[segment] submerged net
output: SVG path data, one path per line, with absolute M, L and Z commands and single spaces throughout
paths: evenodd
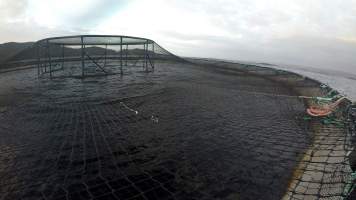
M 332 90 L 313 80 L 289 72 L 256 66 L 210 60 L 188 59 L 184 61 L 166 51 L 154 42 L 146 51 L 142 44 L 131 44 L 127 47 L 120 42 L 118 46 L 114 43 L 117 38 L 110 40 L 114 47 L 106 48 L 106 44 L 86 42 L 87 57 L 83 60 L 77 46 L 78 36 L 69 44 L 59 41 L 64 47 L 64 59 L 60 59 L 63 47 L 56 44 L 51 48 L 51 65 L 59 67 L 52 69 L 52 77 L 81 76 L 82 61 L 84 61 L 86 79 L 37 79 L 38 62 L 34 59 L 26 59 L 27 64 L 32 62 L 34 68 L 27 73 L 21 72 L 1 74 L 0 80 L 7 83 L 6 87 L 15 88 L 14 92 L 9 92 L 9 105 L 0 110 L 0 181 L 0 199 L 309 199 L 352 199 L 353 173 L 348 154 L 353 150 L 355 133 L 355 118 L 348 103 L 341 105 L 339 111 L 328 118 L 308 118 L 305 113 L 305 108 L 310 102 L 300 96 L 326 96 Z M 108 76 L 90 77 L 91 74 L 105 74 L 93 61 L 112 74 L 119 73 L 123 65 L 123 76 Z M 154 73 L 146 73 L 144 56 L 154 64 Z M 41 63 L 49 61 L 46 56 L 40 56 Z M 49 77 L 49 73 L 41 73 L 40 77 Z M 122 45 L 122 51 L 114 49 Z M 2 92 L 6 86 L 1 86 Z M 63 70 L 61 64 L 64 60 Z

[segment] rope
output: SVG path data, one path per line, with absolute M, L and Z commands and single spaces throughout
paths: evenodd
M 137 116 L 138 112 L 138 111 L 131 108 L 122 102 L 120 102 L 120 106 L 121 105 L 130 111 L 135 113 Z
M 280 97 L 293 98 L 310 99 L 312 99 L 320 101 L 327 101 L 329 102 L 334 100 L 334 98 L 328 97 L 319 97 L 315 96 L 317 97 L 305 96 L 295 96 L 291 95 L 277 94 L 272 94 L 260 92 L 253 92 L 241 91 L 245 93 L 256 94 L 268 96 Z
M 122 102 L 120 102 L 120 106 L 121 105 L 125 108 L 132 112 L 134 112 L 137 116 L 139 112 L 138 111 L 131 108 Z M 151 115 L 149 119 L 154 123 L 158 123 L 159 121 L 159 120 L 158 116 L 152 115 Z
M 345 187 L 344 192 L 344 196 L 346 197 L 342 198 L 346 200 L 349 195 L 350 195 L 352 191 L 356 189 L 356 172 L 355 172 L 351 173 L 351 175 L 350 180 Z

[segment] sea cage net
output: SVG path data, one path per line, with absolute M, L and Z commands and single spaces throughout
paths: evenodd
M 170 59 L 177 59 L 177 57 L 167 51 L 152 40 L 143 38 L 124 36 L 85 35 L 80 36 L 75 36 L 48 38 L 38 41 L 31 47 L 26 49 L 15 56 L 7 62 L 7 66 L 14 66 L 35 65 L 37 68 L 38 77 L 81 77 L 114 74 L 123 74 L 135 70 L 141 70 L 146 72 L 150 72 L 154 70 L 155 60 Z
M 264 96 L 269 96 L 279 103 L 275 109 L 283 110 L 281 114 L 285 119 L 293 118 L 305 129 L 303 134 L 309 135 L 311 140 L 302 142 L 297 140 L 301 138 L 289 138 L 282 142 L 282 140 L 274 143 L 272 149 L 278 149 L 280 144 L 288 146 L 280 149 L 278 154 L 273 155 L 271 150 L 265 153 L 260 152 L 264 159 L 273 158 L 284 158 L 283 154 L 290 153 L 293 145 L 304 145 L 304 152 L 290 160 L 297 163 L 286 185 L 286 189 L 282 199 L 287 200 L 317 199 L 330 200 L 347 200 L 356 199 L 356 153 L 355 149 L 356 133 L 356 107 L 350 104 L 351 102 L 345 102 L 336 109 L 333 114 L 326 117 L 311 118 L 305 112 L 305 108 L 300 109 L 294 105 L 301 105 L 294 102 L 301 102 L 306 105 L 312 105 L 316 98 L 307 99 L 300 96 L 288 95 L 268 94 L 264 91 L 260 92 L 253 92 L 259 100 Z M 302 76 L 296 73 L 248 64 L 244 65 L 236 63 L 235 67 L 242 72 L 246 72 L 255 76 L 285 85 L 290 86 L 298 93 L 312 96 L 315 95 L 325 97 L 334 93 L 335 97 L 341 94 L 321 82 Z M 201 59 L 199 62 L 207 67 L 224 68 L 230 68 L 231 62 L 220 61 L 212 62 L 207 59 Z M 277 168 L 286 168 L 285 161 L 273 165 Z M 263 173 L 269 174 L 268 167 L 263 167 Z M 252 137 L 251 141 L 258 141 L 263 139 L 256 137 Z M 250 151 L 258 151 L 257 145 Z M 268 193 L 273 193 L 276 188 L 272 188 Z M 273 183 L 275 179 L 264 179 Z M 256 172 L 255 176 L 260 176 L 261 172 Z M 249 158 L 249 162 L 253 162 L 254 158 Z M 273 123 L 269 120 L 269 126 Z M 279 131 L 283 133 L 284 129 Z M 277 137 L 276 133 L 273 137 Z
M 23 106 L 18 108 L 18 113 L 12 112 L 2 119 L 3 126 L 14 124 L 14 128 L 7 128 L 17 141 L 26 142 L 18 124 L 28 124 L 26 130 L 33 128 L 37 134 L 49 139 L 48 134 L 64 134 L 60 136 L 68 139 L 65 147 L 58 144 L 64 140 L 58 139 L 51 148 L 59 151 L 60 155 L 48 153 L 33 156 L 33 160 L 54 157 L 56 162 L 49 173 L 56 178 L 44 186 L 37 186 L 35 181 L 47 178 L 43 173 L 37 175 L 31 171 L 19 172 L 27 174 L 30 180 L 21 192 L 25 194 L 33 194 L 29 188 L 54 190 L 49 197 L 68 196 L 73 195 L 71 188 L 78 185 L 90 185 L 74 189 L 79 192 L 111 196 L 120 196 L 116 199 L 130 199 L 152 195 L 157 200 L 159 195 L 174 199 L 180 199 L 179 195 L 193 196 L 199 199 L 208 199 L 217 193 L 213 187 L 219 184 L 231 191 L 241 192 L 241 199 L 260 199 L 262 194 L 264 199 L 277 199 L 283 195 L 283 199 L 352 199 L 352 190 L 355 186 L 354 170 L 350 169 L 348 153 L 354 150 L 355 126 L 356 117 L 349 115 L 350 125 L 341 127 L 337 124 L 325 124 L 320 120 L 303 120 L 305 109 L 298 96 L 286 96 L 280 83 L 293 85 L 294 89 L 312 93 L 320 89 L 320 83 L 293 73 L 250 65 L 237 64 L 234 68 L 234 76 L 222 76 L 225 83 L 234 83 L 232 88 L 240 90 L 234 95 L 229 93 L 224 101 L 215 95 L 229 88 L 228 84 L 218 90 L 213 90 L 205 84 L 190 83 L 180 85 L 186 95 L 175 96 L 175 92 L 153 94 L 145 99 L 152 103 L 143 103 L 142 97 L 110 102 L 102 104 L 72 104 Z M 123 36 L 83 36 L 83 46 L 81 42 L 82 35 L 71 37 L 41 40 L 32 47 L 18 54 L 13 63 L 26 63 L 38 68 L 40 77 L 83 76 L 128 73 L 132 70 L 152 71 L 156 65 L 155 75 L 160 75 L 160 62 L 168 60 L 183 60 L 166 51 L 150 39 L 125 40 Z M 175 161 L 175 152 L 184 151 L 186 143 L 194 141 L 190 136 L 200 134 L 213 140 L 203 139 L 191 147 L 192 151 L 185 151 L 186 156 L 197 161 L 191 166 L 180 162 L 182 156 L 178 153 Z M 185 133 L 178 128 L 167 128 L 163 121 L 176 116 L 183 116 L 181 123 L 195 131 Z M 185 66 L 199 65 L 226 73 L 231 69 L 221 70 L 232 63 L 194 61 Z M 137 152 L 147 147 L 139 146 L 154 143 L 161 133 L 163 138 L 182 137 L 182 142 L 175 141 L 163 143 L 164 148 L 157 148 L 153 145 L 148 151 Z M 190 123 L 203 117 L 199 112 L 185 112 L 210 105 L 214 105 L 204 112 L 221 115 L 204 119 L 204 123 Z M 62 148 L 76 150 L 86 148 L 83 159 L 77 154 L 71 158 Z M 216 81 L 212 75 L 204 78 L 203 73 L 196 73 L 191 80 L 203 80 L 210 84 Z M 163 102 L 176 99 L 178 107 L 173 113 Z M 215 119 L 231 129 L 211 129 L 206 124 L 215 124 Z M 19 192 L 11 189 L 13 184 L 4 185 L 0 192 L 18 194 Z M 46 120 L 54 123 L 50 130 L 40 128 Z M 18 174 L 17 168 L 8 164 L 6 157 L 3 165 Z M 15 166 L 25 169 L 27 163 L 18 161 Z M 228 143 L 230 131 L 235 137 L 234 144 Z M 78 183 L 61 177 L 79 177 Z M 75 140 L 69 139 L 79 126 L 81 131 L 76 132 Z M 155 133 L 152 140 L 143 136 L 149 133 Z M 12 181 L 12 174 L 8 173 L 3 179 Z M 66 183 L 61 186 L 55 185 L 57 179 Z M 165 67 L 180 68 L 185 67 L 179 64 Z M 102 145 L 96 153 L 95 141 Z M 215 152 L 221 152 L 215 160 L 211 159 Z M 237 115 L 232 114 L 231 108 L 237 109 Z M 57 172 L 62 169 L 68 174 L 63 175 Z M 324 96 L 329 92 L 330 88 L 319 95 Z M 206 181 L 208 175 L 215 183 Z M 173 159 L 165 160 L 168 155 L 173 155 Z M 180 98 L 187 98 L 186 103 L 182 103 Z M 107 162 L 112 158 L 116 162 L 112 164 Z M 126 152 L 132 160 L 126 160 Z M 130 136 L 123 140 L 120 135 Z M 260 116 L 270 116 L 270 118 L 257 118 Z M 47 152 L 47 147 L 43 146 L 43 152 Z M 192 176 L 192 180 L 182 179 Z M 26 135 L 35 139 L 31 133 Z M 48 193 L 42 195 L 49 199 Z M 232 102 L 227 105 L 220 102 Z M 162 160 L 162 164 L 153 162 Z M 83 167 L 87 161 L 89 167 Z M 234 159 L 228 160 L 230 154 Z M 236 132 L 235 126 L 241 130 Z M 3 141 L 10 141 L 4 137 Z M 97 132 L 91 135 L 92 130 Z

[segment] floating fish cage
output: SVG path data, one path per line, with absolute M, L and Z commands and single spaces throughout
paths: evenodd
M 306 116 L 306 105 L 313 103 L 305 99 L 325 99 L 339 94 L 320 82 L 291 72 L 253 65 L 205 59 L 180 58 L 170 53 L 151 40 L 142 38 L 123 36 L 104 36 L 82 35 L 42 39 L 13 57 L 6 65 L 32 69 L 25 72 L 6 73 L 2 75 L 5 101 L 11 102 L 0 110 L 0 167 L 0 175 L 2 182 L 0 189 L 0 199 L 56 199 L 63 198 L 86 199 L 90 198 L 111 199 L 257 199 L 331 199 L 356 200 L 356 108 L 352 106 L 339 107 L 337 113 L 324 118 Z M 92 79 L 88 81 L 75 80 L 65 81 L 36 81 L 33 76 L 53 78 L 58 77 L 83 77 L 113 74 L 129 74 L 134 71 L 132 78 L 124 79 L 113 77 Z M 145 74 L 154 70 L 156 65 L 154 77 Z
M 37 66 L 38 77 L 51 77 L 65 76 L 82 77 L 115 74 L 123 74 L 128 71 L 135 69 L 141 70 L 145 72 L 150 72 L 154 71 L 155 64 L 155 60 L 164 58 L 168 55 L 172 55 L 153 41 L 149 39 L 136 37 L 126 36 L 102 35 L 80 35 L 78 36 L 56 37 L 43 39 L 35 43 L 31 50 L 36 51 L 36 58 L 35 62 Z

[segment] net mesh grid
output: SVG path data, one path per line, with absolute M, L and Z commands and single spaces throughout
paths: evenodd
M 260 199 L 348 199 L 347 189 L 352 186 L 351 171 L 347 155 L 353 148 L 352 139 L 355 135 L 354 123 L 341 127 L 331 124 L 323 124 L 320 120 L 304 121 L 304 103 L 287 88 L 281 87 L 280 83 L 293 85 L 294 90 L 305 93 L 325 92 L 320 89 L 320 83 L 292 73 L 254 66 L 207 60 L 191 60 L 184 62 L 154 43 L 155 63 L 157 70 L 148 77 L 137 70 L 124 72 L 131 75 L 124 79 L 113 76 L 105 80 L 88 80 L 86 88 L 91 92 L 69 98 L 67 92 L 77 93 L 83 87 L 76 80 L 66 79 L 62 86 L 53 91 L 58 82 L 47 80 L 32 80 L 28 82 L 39 82 L 41 87 L 23 88 L 19 93 L 32 93 L 29 101 L 0 113 L 1 138 L 0 147 L 0 199 L 183 199 L 187 198 L 204 199 Z M 75 75 L 78 63 L 70 59 L 78 56 L 76 51 L 67 51 L 65 66 L 74 68 L 70 75 Z M 127 60 L 128 71 L 136 67 L 141 69 L 140 59 Z M 98 55 L 92 54 L 101 64 L 104 45 L 91 44 L 87 47 L 100 47 Z M 107 59 L 107 66 L 117 66 L 121 61 L 114 59 Z M 107 93 L 100 93 L 100 85 L 115 85 L 105 89 Z M 129 50 L 138 50 L 140 45 L 128 45 Z M 118 57 L 114 49 L 111 57 Z M 128 85 L 135 89 L 127 90 Z M 235 102 L 236 108 L 230 107 Z M 133 57 L 141 55 L 136 52 Z

